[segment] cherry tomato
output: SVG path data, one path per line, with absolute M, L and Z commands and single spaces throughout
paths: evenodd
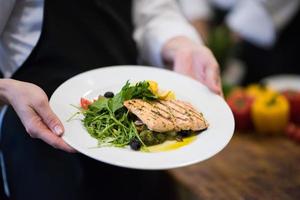
M 87 99 L 83 98 L 81 98 L 80 101 L 81 108 L 86 109 L 84 110 L 88 109 L 88 107 L 92 102 Z

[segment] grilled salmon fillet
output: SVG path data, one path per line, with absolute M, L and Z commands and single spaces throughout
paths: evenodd
M 199 131 L 207 128 L 208 124 L 201 113 L 196 110 L 191 104 L 178 100 L 168 100 L 150 101 L 146 101 L 139 99 L 133 99 L 124 102 L 124 106 L 131 112 L 137 116 L 149 129 L 158 132 L 178 131 L 185 130 Z

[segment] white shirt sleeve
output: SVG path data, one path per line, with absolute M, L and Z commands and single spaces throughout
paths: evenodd
M 15 0 L 0 0 L 0 37 L 2 33 L 6 24 L 13 9 L 15 2 Z
M 190 21 L 192 21 L 196 19 L 208 19 L 212 18 L 213 13 L 211 9 L 210 2 L 209 4 L 208 0 L 178 0 L 178 2 L 182 11 L 186 18 Z
M 20 67 L 30 54 L 34 47 L 37 43 L 41 33 L 42 22 L 43 18 L 43 10 L 44 0 L 20 0 L 15 2 L 15 4 L 9 14 L 5 14 L 5 16 L 9 15 L 7 19 L 3 24 L 5 23 L 4 27 L 0 35 L 0 69 L 5 77 L 11 77 L 14 72 Z M 7 2 L 12 2 L 12 0 L 0 0 L 0 27 L 2 24 L 2 18 L 3 5 L 8 5 Z M 8 13 L 6 9 L 4 13 Z
M 181 12 L 175 0 L 135 0 L 133 10 L 133 17 L 135 26 L 134 37 L 137 43 L 140 53 L 141 59 L 149 64 L 156 66 L 163 66 L 161 51 L 164 44 L 169 40 L 177 36 L 185 36 L 198 43 L 202 43 L 200 38 L 196 31 L 188 22 L 184 17 Z

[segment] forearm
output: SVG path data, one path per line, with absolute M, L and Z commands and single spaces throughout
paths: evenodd
M 134 0 L 134 6 L 135 36 L 141 55 L 142 60 L 147 62 L 155 66 L 172 66 L 173 70 L 179 73 L 184 74 L 202 82 L 208 86 L 213 91 L 219 94 L 221 93 L 220 79 L 218 65 L 211 51 L 203 45 L 201 40 L 197 32 L 187 20 L 182 15 L 175 0 Z
M 190 47 L 193 46 L 199 45 L 187 37 L 183 36 L 177 36 L 179 37 L 175 37 L 167 41 L 164 45 L 162 49 L 162 57 L 164 62 L 170 64 L 173 62 L 177 54 L 181 52 L 188 51 L 192 48 Z
M 143 61 L 145 61 L 152 65 L 163 66 L 162 57 L 162 49 L 166 42 L 178 36 L 183 36 L 187 37 L 196 42 L 201 43 L 201 40 L 195 29 L 188 22 L 181 13 L 175 0 L 136 0 L 134 6 L 134 16 L 135 28 L 134 37 L 138 45 L 140 51 L 140 55 Z

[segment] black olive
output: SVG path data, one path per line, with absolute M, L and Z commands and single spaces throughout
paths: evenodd
M 182 130 L 178 132 L 178 135 L 182 137 L 187 137 L 191 135 L 191 131 L 189 130 Z
M 104 97 L 109 98 L 113 98 L 114 97 L 114 93 L 109 91 L 107 92 L 105 92 Z
M 130 142 L 129 144 L 131 148 L 132 149 L 137 151 L 138 150 L 141 148 L 141 143 L 137 138 L 133 138 Z

